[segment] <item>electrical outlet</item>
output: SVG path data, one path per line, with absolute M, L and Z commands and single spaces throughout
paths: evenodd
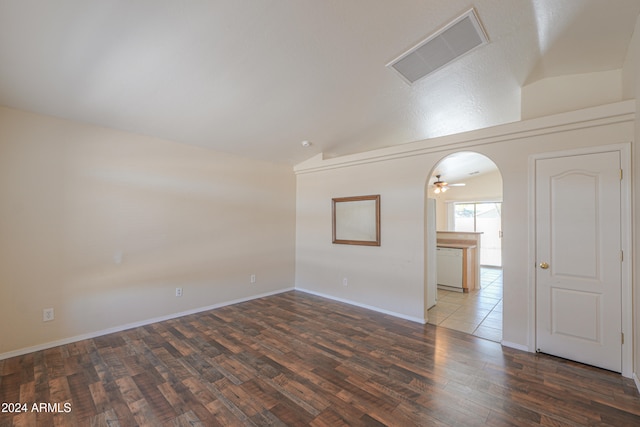
M 183 294 L 183 288 L 179 287 L 177 287 L 175 291 L 175 296 L 177 297 L 181 297 Z
M 43 322 L 46 322 L 54 320 L 54 309 L 52 308 L 45 308 L 47 309 L 43 309 Z
M 254 274 L 253 273 L 250 277 L 250 283 L 256 283 L 256 275 Z
M 343 286 L 348 286 L 348 279 L 345 277 L 344 277 L 342 282 L 343 284 Z

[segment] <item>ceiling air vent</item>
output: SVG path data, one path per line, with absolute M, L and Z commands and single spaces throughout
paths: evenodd
M 436 33 L 428 37 L 387 65 L 397 71 L 407 83 L 412 84 L 476 48 L 487 43 L 488 39 L 473 8 Z

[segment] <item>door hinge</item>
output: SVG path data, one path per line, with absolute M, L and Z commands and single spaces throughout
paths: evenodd
M 620 177 L 620 181 L 624 180 L 623 179 L 623 169 L 620 169 L 619 172 Z
M 624 333 L 621 333 L 621 344 L 624 344 Z
M 620 261 L 623 262 L 624 260 L 624 253 L 621 249 L 620 254 Z

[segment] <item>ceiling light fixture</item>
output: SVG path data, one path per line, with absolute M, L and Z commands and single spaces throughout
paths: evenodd
M 446 182 L 441 180 L 441 175 L 436 175 L 437 180 L 433 183 L 434 191 L 435 194 L 440 194 L 446 192 L 449 188 L 449 186 L 465 186 L 465 184 L 463 183 L 449 184 Z
M 305 140 L 301 142 L 301 145 L 306 148 L 311 146 L 311 143 L 309 141 Z
M 440 179 L 441 175 L 436 175 L 437 180 L 433 183 L 434 189 L 434 193 L 437 194 L 443 193 L 447 191 L 448 189 L 448 183 Z

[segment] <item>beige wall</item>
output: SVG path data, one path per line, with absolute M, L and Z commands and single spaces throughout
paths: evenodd
M 0 357 L 29 348 L 206 307 L 290 288 L 294 286 L 295 178 L 290 167 L 249 160 L 196 147 L 37 115 L 0 107 Z M 42 323 L 42 309 L 55 308 L 55 321 Z M 184 296 L 175 298 L 175 287 L 183 287 Z M 256 284 L 250 284 L 250 274 L 256 274 Z
M 533 349 L 532 324 L 532 296 L 529 230 L 529 161 L 533 154 L 585 147 L 630 142 L 634 136 L 634 103 L 628 102 L 517 123 L 335 159 L 322 160 L 318 157 L 297 167 L 296 287 L 333 298 L 378 309 L 416 320 L 424 319 L 424 207 L 425 187 L 429 174 L 440 159 L 455 151 L 471 150 L 485 155 L 496 163 L 502 175 L 503 185 L 504 342 L 515 347 Z M 368 247 L 332 245 L 330 203 L 332 197 L 380 193 L 381 208 L 382 247 Z M 341 277 L 349 277 L 348 287 L 342 285 Z

